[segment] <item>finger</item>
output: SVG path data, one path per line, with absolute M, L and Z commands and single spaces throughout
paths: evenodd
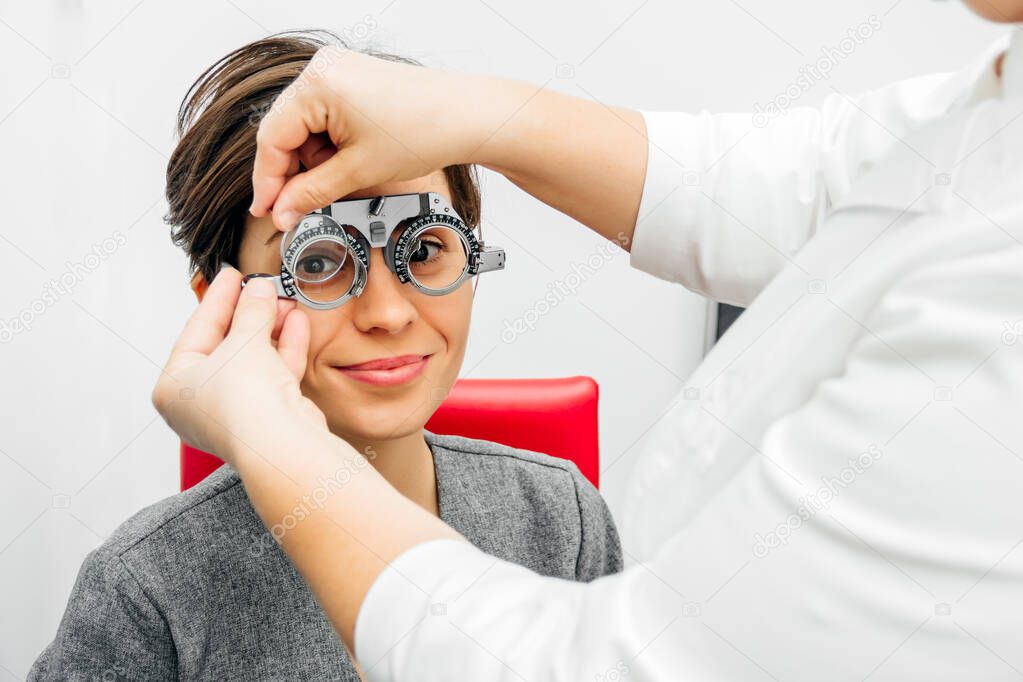
M 297 151 L 292 156 L 290 164 L 286 174 L 286 179 L 291 177 L 297 174 L 301 170 L 302 166 L 301 160 Z
M 279 95 L 260 122 L 256 137 L 257 145 L 252 175 L 253 199 L 250 211 L 254 217 L 261 217 L 267 214 L 287 180 L 289 170 L 298 158 L 297 151 L 310 135 L 322 130 L 311 130 L 308 122 L 312 117 L 306 115 L 306 98 L 298 97 L 297 81 Z
M 290 299 L 278 298 L 277 303 L 277 310 L 275 322 L 271 335 L 271 339 L 276 341 L 278 338 L 282 329 L 284 321 L 289 313 L 297 306 L 297 302 Z
M 280 148 L 272 148 L 267 142 L 261 147 L 257 141 L 257 155 L 254 162 L 252 179 L 253 191 L 253 200 L 249 210 L 254 217 L 262 217 L 266 215 L 285 184 L 288 177 L 288 172 L 297 156 L 296 152 Z
M 298 150 L 298 154 L 303 166 L 307 169 L 312 169 L 329 159 L 337 152 L 337 148 L 326 134 L 320 133 L 321 134 L 312 135 L 304 142 Z
M 231 325 L 232 318 L 241 290 L 241 273 L 232 266 L 221 270 L 214 278 L 196 309 L 190 317 L 172 350 L 172 356 L 186 352 L 196 352 L 208 355 L 223 341 Z
M 275 322 L 277 307 L 277 296 L 273 284 L 266 278 L 256 278 L 249 281 L 242 289 L 227 338 L 238 337 L 241 342 L 245 343 L 260 336 L 268 342 Z
M 285 318 L 278 342 L 277 349 L 283 361 L 297 381 L 301 382 L 305 372 L 310 340 L 310 323 L 304 312 L 296 308 L 290 311 Z
M 286 231 L 292 228 L 302 215 L 327 205 L 346 195 L 359 189 L 377 184 L 374 180 L 365 175 L 365 165 L 362 159 L 362 154 L 352 147 L 342 147 L 332 156 L 316 167 L 296 175 L 288 180 L 281 190 L 273 207 L 273 219 L 279 230 Z

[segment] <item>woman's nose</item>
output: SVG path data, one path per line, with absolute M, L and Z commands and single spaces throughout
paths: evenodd
M 386 266 L 381 248 L 372 248 L 370 252 L 370 267 L 366 285 L 362 293 L 349 301 L 347 305 L 353 306 L 352 319 L 356 327 L 364 333 L 382 333 L 393 334 L 399 332 L 414 321 L 418 315 L 416 308 L 407 296 L 406 288 Z

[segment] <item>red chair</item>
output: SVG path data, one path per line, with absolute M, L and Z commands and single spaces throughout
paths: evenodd
M 548 379 L 461 379 L 456 382 L 446 399 L 426 424 L 426 429 L 434 433 L 487 440 L 518 448 L 541 452 L 573 461 L 596 488 L 599 482 L 598 407 L 598 384 L 588 376 Z M 181 442 L 181 489 L 186 490 L 202 480 L 223 463 L 219 458 Z

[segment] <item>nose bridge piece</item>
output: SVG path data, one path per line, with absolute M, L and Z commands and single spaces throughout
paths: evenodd
M 371 246 L 376 247 L 381 246 L 385 243 L 387 230 L 386 223 L 382 220 L 371 220 L 375 217 L 378 218 L 382 215 L 386 200 L 386 196 L 378 196 L 369 203 L 368 210 L 368 215 L 371 219 L 369 223 L 369 234 Z

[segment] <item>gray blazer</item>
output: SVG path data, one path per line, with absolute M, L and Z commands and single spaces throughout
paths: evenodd
M 196 487 L 139 511 L 85 558 L 55 638 L 33 665 L 28 680 L 132 680 L 155 679 L 240 680 L 359 680 L 350 658 L 308 587 L 252 508 L 236 470 L 225 464 Z M 613 520 L 600 495 L 571 462 L 485 441 L 425 433 L 434 456 L 441 518 L 484 551 L 549 576 L 585 581 L 622 570 L 621 548 Z

